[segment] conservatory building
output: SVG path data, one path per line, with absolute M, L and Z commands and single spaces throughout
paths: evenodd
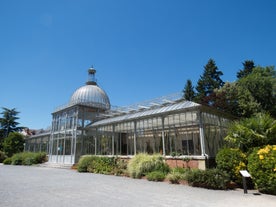
M 91 67 L 88 71 L 89 78 L 85 85 L 76 90 L 71 97 L 68 104 L 57 109 L 52 114 L 52 127 L 46 147 L 45 140 L 37 135 L 26 140 L 26 149 L 39 149 L 39 147 L 34 147 L 32 143 L 39 144 L 39 139 L 44 141 L 43 149 L 47 149 L 49 156 L 49 162 L 55 163 L 72 164 L 77 163 L 81 155 L 95 155 L 116 156 L 128 158 L 138 153 L 160 153 L 168 159 L 176 156 L 182 158 L 187 158 L 195 160 L 198 165 L 205 164 L 206 160 L 214 158 L 218 150 L 223 145 L 223 139 L 226 134 L 227 127 L 232 118 L 228 115 L 213 109 L 190 101 L 184 100 L 181 93 L 165 96 L 126 107 L 111 107 L 109 99 L 105 91 L 98 86 L 95 77 L 96 70 Z

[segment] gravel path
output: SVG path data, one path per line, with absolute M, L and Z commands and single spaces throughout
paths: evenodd
M 156 206 L 160 207 L 164 206 L 193 207 L 228 207 L 232 206 L 239 207 L 276 207 L 276 196 L 266 195 L 255 195 L 256 191 L 249 190 L 248 194 L 244 194 L 242 189 L 230 191 L 210 190 L 191 187 L 183 185 L 174 185 L 166 183 L 154 182 L 150 182 L 146 180 L 134 179 L 129 178 L 86 173 L 79 173 L 73 170 L 65 169 L 58 169 L 42 167 L 10 166 L 0 165 L 0 207 L 63 207 L 85 207 L 89 206 L 102 207 L 123 207 L 148 206 L 146 207 Z

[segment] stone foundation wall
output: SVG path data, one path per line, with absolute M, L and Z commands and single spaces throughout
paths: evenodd
M 200 169 L 204 170 L 206 169 L 205 164 L 205 160 L 199 160 L 201 159 L 195 160 L 197 159 L 186 160 L 174 158 L 166 158 L 166 163 L 172 168 L 178 167 L 194 169 Z

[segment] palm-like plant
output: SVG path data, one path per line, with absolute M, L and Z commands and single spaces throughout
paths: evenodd
M 243 119 L 239 121 L 234 122 L 230 127 L 227 135 L 225 139 L 226 143 L 231 147 L 239 147 L 242 151 L 247 152 L 250 148 L 263 146 L 269 144 L 276 144 L 276 120 L 271 117 L 271 116 L 267 114 L 260 113 L 250 118 Z

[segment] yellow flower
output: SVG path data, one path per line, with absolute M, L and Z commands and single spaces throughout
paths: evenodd
M 267 154 L 271 151 L 270 150 L 272 147 L 268 145 L 267 147 L 266 145 L 266 147 L 259 150 L 257 154 L 259 155 L 262 154 Z
M 262 160 L 264 159 L 264 156 L 263 155 L 259 155 L 259 159 Z

